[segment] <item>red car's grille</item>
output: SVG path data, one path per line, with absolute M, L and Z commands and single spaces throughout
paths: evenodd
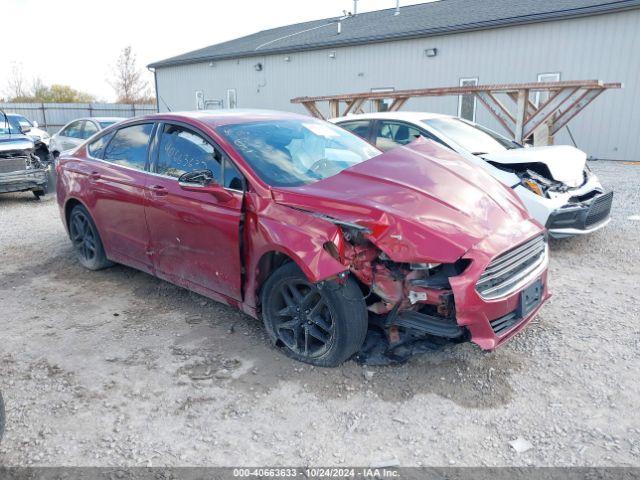
M 532 274 L 547 260 L 547 246 L 545 236 L 542 234 L 495 258 L 488 266 L 481 276 L 476 285 L 476 289 L 481 296 L 486 299 L 494 299 L 510 294 L 522 284 L 527 282 Z

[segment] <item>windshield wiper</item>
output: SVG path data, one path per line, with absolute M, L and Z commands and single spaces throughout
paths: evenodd
M 472 155 L 477 156 L 485 155 L 489 152 L 472 152 Z

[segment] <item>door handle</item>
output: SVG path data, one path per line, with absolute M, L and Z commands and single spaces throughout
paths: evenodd
M 153 185 L 149 187 L 152 192 L 155 196 L 166 196 L 168 193 L 167 189 L 164 186 L 160 185 Z
M 99 180 L 101 177 L 100 173 L 96 171 L 92 171 L 89 175 L 89 178 L 94 181 Z

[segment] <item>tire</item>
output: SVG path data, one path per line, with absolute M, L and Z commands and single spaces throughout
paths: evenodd
M 1 442 L 4 433 L 5 427 L 5 410 L 3 398 L 1 392 L 0 394 L 0 440 Z
M 76 205 L 72 210 L 69 216 L 69 235 L 74 247 L 79 262 L 86 268 L 92 270 L 98 270 L 106 268 L 114 264 L 107 259 L 100 236 L 94 222 L 86 208 L 81 205 Z
M 327 281 L 316 284 L 311 283 L 295 263 L 291 262 L 280 267 L 268 278 L 261 293 L 262 315 L 265 327 L 272 341 L 290 357 L 302 362 L 322 367 L 336 367 L 354 355 L 361 347 L 364 342 L 368 326 L 368 316 L 364 299 L 361 291 L 354 279 L 348 278 L 342 285 L 336 281 Z

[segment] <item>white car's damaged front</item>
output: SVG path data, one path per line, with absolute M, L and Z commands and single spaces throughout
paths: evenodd
M 605 190 L 596 176 L 588 167 L 585 153 L 571 146 L 549 146 L 545 147 L 519 148 L 496 153 L 483 155 L 483 159 L 496 168 L 513 174 L 519 178 L 514 190 L 521 198 L 534 218 L 538 219 L 549 231 L 550 236 L 558 238 L 590 233 L 604 227 L 609 223 L 613 192 Z
M 455 151 L 467 159 L 488 171 L 491 175 L 516 192 L 534 219 L 547 228 L 551 236 L 559 238 L 590 233 L 606 226 L 610 220 L 613 192 L 605 190 L 588 166 L 586 154 L 579 149 L 569 146 L 526 147 L 480 125 L 457 117 L 420 112 L 382 112 L 378 113 L 354 115 L 330 120 L 361 136 L 368 135 L 367 139 L 383 150 L 411 143 L 418 136 L 423 136 Z
M 605 190 L 587 165 L 587 154 L 572 146 L 525 147 L 477 124 L 453 117 L 439 117 L 423 120 L 423 124 L 433 133 L 455 150 L 471 159 L 482 161 L 493 175 L 514 189 L 533 217 L 546 227 L 552 237 L 559 238 L 590 233 L 606 226 L 610 220 L 613 192 Z

